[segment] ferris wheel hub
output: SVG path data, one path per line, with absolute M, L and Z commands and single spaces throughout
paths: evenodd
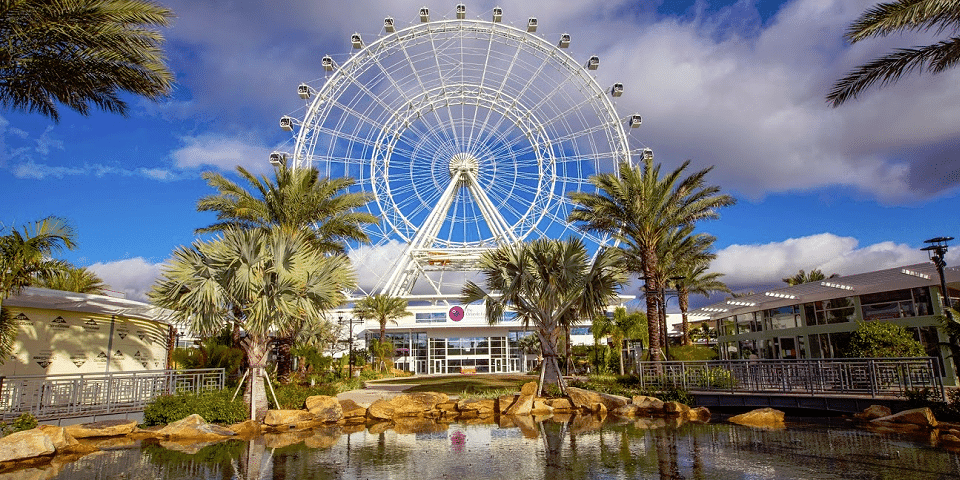
M 464 173 L 468 173 L 475 177 L 477 175 L 479 168 L 479 162 L 477 158 L 471 154 L 467 153 L 457 153 L 451 159 L 449 165 L 449 171 L 451 178 L 458 178 Z

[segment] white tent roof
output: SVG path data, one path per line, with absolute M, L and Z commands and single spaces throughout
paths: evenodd
M 939 286 L 939 276 L 934 263 L 923 263 L 864 273 L 826 279 L 821 281 L 789 286 L 741 297 L 730 299 L 694 310 L 688 315 L 713 319 L 722 318 L 737 314 L 841 297 L 929 286 Z M 960 282 L 960 268 L 954 267 L 944 269 L 944 275 L 948 285 Z
M 175 312 L 138 301 L 100 295 L 85 294 L 32 287 L 25 287 L 19 295 L 10 297 L 3 301 L 3 305 L 9 307 L 20 307 L 48 309 L 112 315 L 171 324 L 175 321 Z

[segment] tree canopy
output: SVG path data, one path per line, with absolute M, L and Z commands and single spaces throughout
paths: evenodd
M 167 26 L 173 15 L 171 11 L 153 2 L 145 0 L 5 0 L 0 3 L 0 104 L 6 108 L 39 113 L 57 121 L 60 117 L 58 103 L 84 115 L 89 115 L 92 107 L 125 115 L 129 109 L 121 93 L 129 93 L 156 101 L 169 95 L 175 78 L 168 68 L 162 46 L 165 41 L 160 29 Z

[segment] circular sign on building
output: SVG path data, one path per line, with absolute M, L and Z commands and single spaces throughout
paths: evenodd
M 462 307 L 458 306 L 454 306 L 449 310 L 448 315 L 450 319 L 457 322 L 461 321 L 464 317 L 464 311 Z

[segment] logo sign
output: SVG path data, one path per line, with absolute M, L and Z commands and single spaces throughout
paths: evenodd
M 456 322 L 461 321 L 464 317 L 464 311 L 462 307 L 458 306 L 454 306 L 449 310 L 448 315 L 450 319 Z

